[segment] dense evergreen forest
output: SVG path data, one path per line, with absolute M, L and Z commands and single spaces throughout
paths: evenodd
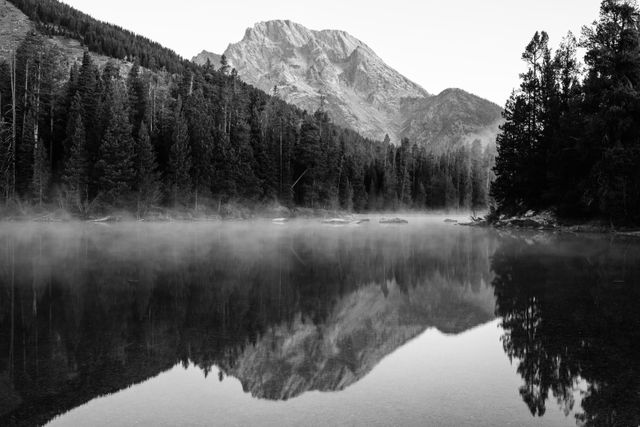
M 432 154 L 426 145 L 405 140 L 397 147 L 388 141 L 369 141 L 355 132 L 335 126 L 319 101 L 316 113 L 303 112 L 279 99 L 276 87 L 270 95 L 241 82 L 226 61 L 201 67 L 180 58 L 175 53 L 148 40 L 114 26 L 97 21 L 57 1 L 15 0 L 11 1 L 38 24 L 40 31 L 29 35 L 12 58 L 0 64 L 0 134 L 2 139 L 0 189 L 6 201 L 50 203 L 81 214 L 114 208 L 130 209 L 142 214 L 159 205 L 193 209 L 209 208 L 233 201 L 253 205 L 277 202 L 283 205 L 360 211 L 433 208 L 482 209 L 487 203 L 492 153 L 478 142 L 443 154 Z M 66 69 L 48 34 L 78 37 L 88 47 L 81 62 Z M 99 68 L 89 51 L 134 63 L 113 60 Z
M 495 169 L 496 179 L 491 188 L 491 194 L 497 203 L 494 214 L 514 215 L 529 210 L 555 209 L 562 216 L 570 218 L 597 218 L 615 224 L 639 224 L 640 218 L 640 12 L 635 2 L 622 0 L 603 0 L 599 20 L 591 26 L 584 27 L 581 41 L 569 34 L 554 53 L 549 47 L 546 32 L 536 33 L 522 56 L 528 68 L 521 78 L 521 86 L 508 100 L 504 114 L 506 121 L 498 138 L 498 155 Z M 585 66 L 576 58 L 578 47 L 586 49 Z

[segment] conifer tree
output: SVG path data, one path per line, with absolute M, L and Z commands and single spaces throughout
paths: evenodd
M 48 193 L 48 187 L 50 183 L 51 176 L 50 165 L 48 154 L 44 141 L 40 139 L 34 148 L 33 174 L 32 183 L 32 190 L 35 202 L 40 206 L 46 198 Z
M 317 205 L 319 198 L 319 193 L 318 182 L 320 178 L 319 164 L 321 156 L 320 145 L 321 141 L 320 128 L 311 116 L 307 116 L 301 127 L 300 139 L 295 148 L 295 164 L 294 173 L 296 181 L 295 184 L 295 191 L 298 201 L 312 207 Z
M 82 101 L 83 121 L 86 130 L 87 144 L 87 148 L 91 158 L 97 161 L 97 156 L 100 143 L 100 135 L 99 131 L 101 127 L 97 118 L 99 110 L 98 73 L 98 71 L 89 52 L 85 51 L 83 57 L 82 63 L 79 71 L 77 85 L 77 90 Z
M 212 116 L 208 110 L 208 105 L 200 88 L 197 88 L 187 101 L 185 108 L 188 115 L 189 128 L 190 132 L 190 143 L 192 150 L 192 166 L 191 171 L 194 190 L 194 196 L 196 208 L 197 208 L 199 197 L 208 195 L 211 190 L 211 182 L 213 178 L 213 153 L 214 143 L 213 139 L 214 129 Z
M 135 151 L 135 165 L 136 177 L 135 182 L 138 210 L 138 214 L 143 214 L 154 204 L 160 200 L 160 193 L 159 176 L 157 170 L 156 155 L 148 132 L 146 123 L 142 121 L 136 142 Z
M 88 202 L 88 159 L 86 134 L 81 114 L 76 114 L 69 119 L 74 121 L 68 127 L 70 134 L 68 145 L 68 153 L 64 168 L 63 180 L 66 187 L 67 196 L 73 204 L 74 207 L 82 211 Z M 80 100 L 78 96 L 74 102 L 79 104 Z
M 116 204 L 126 197 L 131 190 L 135 175 L 134 168 L 134 143 L 131 134 L 127 104 L 126 90 L 123 83 L 119 81 L 114 84 L 107 102 L 109 106 L 110 119 L 100 146 L 99 154 L 100 158 L 96 165 L 98 176 L 99 190 L 104 196 L 107 201 Z
M 0 192 L 0 196 L 6 201 L 8 201 L 11 195 L 11 174 L 12 170 L 11 165 L 11 154 L 10 156 L 11 140 L 12 136 L 10 127 L 5 122 L 2 116 L 0 114 Z
M 484 162 L 484 155 L 482 146 L 480 140 L 475 140 L 472 145 L 471 152 L 471 195 L 470 206 L 473 212 L 483 208 L 487 205 L 487 191 L 488 179 Z
M 528 68 L 521 76 L 522 80 L 519 91 L 514 91 L 507 103 L 503 114 L 505 121 L 497 138 L 498 156 L 495 168 L 496 179 L 492 186 L 491 195 L 505 213 L 518 213 L 523 210 L 540 208 L 544 204 L 543 195 L 547 190 L 547 183 L 549 143 L 548 132 L 550 121 L 554 118 L 550 103 L 556 98 L 553 65 L 548 44 L 548 35 L 544 32 L 536 32 L 522 56 Z
M 172 136 L 172 143 L 170 151 L 170 165 L 169 186 L 171 199 L 174 204 L 189 202 L 192 187 L 191 178 L 191 172 L 192 164 L 188 125 L 183 111 L 181 99 L 178 99 L 175 111 L 175 115 L 174 126 Z
M 138 135 L 141 127 L 142 122 L 147 120 L 148 110 L 148 99 L 149 85 L 148 81 L 142 73 L 138 62 L 136 60 L 130 71 L 127 80 L 127 86 L 129 98 L 129 103 L 130 121 L 132 125 L 134 135 Z
M 227 57 L 223 54 L 221 57 L 220 62 L 220 67 L 219 71 L 224 75 L 229 75 L 231 67 L 229 65 Z

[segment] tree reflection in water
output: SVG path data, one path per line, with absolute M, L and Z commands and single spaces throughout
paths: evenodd
M 543 416 L 551 394 L 566 410 L 574 406 L 574 392 L 580 381 L 587 384 L 581 400 L 581 409 L 576 416 L 578 423 L 588 426 L 640 426 L 640 247 L 637 241 L 618 239 L 611 241 L 602 237 L 584 238 L 562 236 L 536 239 L 504 238 L 492 259 L 492 268 L 495 273 L 496 314 L 502 318 L 504 350 L 511 359 L 517 360 L 518 370 L 524 381 L 519 393 L 534 415 Z

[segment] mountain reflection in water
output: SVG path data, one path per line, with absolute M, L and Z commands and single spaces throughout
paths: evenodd
M 640 400 L 638 335 L 640 330 L 639 247 L 632 241 L 537 235 L 503 236 L 490 231 L 461 228 L 424 220 L 407 227 L 326 227 L 304 222 L 280 226 L 269 223 L 212 225 L 0 226 L 0 425 L 40 425 L 93 399 L 148 380 L 179 365 L 197 367 L 204 376 L 235 377 L 253 398 L 293 402 L 309 391 L 331 392 L 345 390 L 364 379 L 381 361 L 431 327 L 453 336 L 500 317 L 504 350 L 521 376 L 521 408 L 529 420 L 543 419 L 551 396 L 560 402 L 570 421 L 595 425 L 638 425 Z M 586 382 L 586 393 L 575 402 L 579 383 Z

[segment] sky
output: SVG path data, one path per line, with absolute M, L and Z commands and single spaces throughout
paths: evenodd
M 556 46 L 569 30 L 579 36 L 583 25 L 591 24 L 598 17 L 600 0 L 388 0 L 384 1 L 374 0 L 172 0 L 62 0 L 98 19 L 116 24 L 161 43 L 189 59 L 203 50 L 222 54 L 227 46 L 242 39 L 247 28 L 258 22 L 276 19 L 289 19 L 314 30 L 337 29 L 346 31 L 367 44 L 389 65 L 434 94 L 450 87 L 458 87 L 502 105 L 518 82 L 518 75 L 524 70 L 520 55 L 536 30 L 544 30 L 549 33 L 552 46 Z

